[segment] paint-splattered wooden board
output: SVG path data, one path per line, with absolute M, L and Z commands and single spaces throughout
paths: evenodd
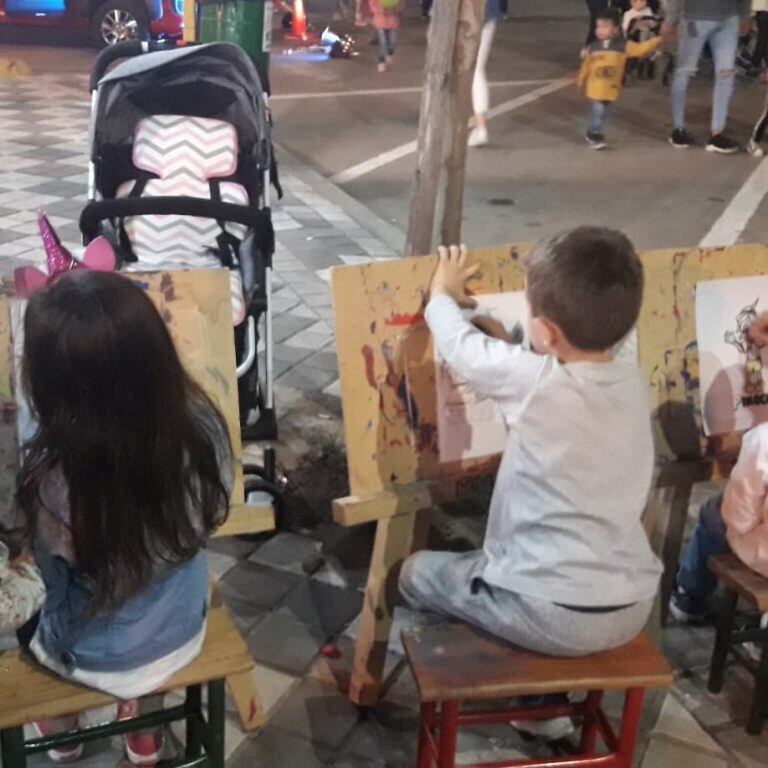
M 642 255 L 645 270 L 646 290 L 638 328 L 640 364 L 649 382 L 657 450 L 660 460 L 681 457 L 699 457 L 703 449 L 696 332 L 695 299 L 696 284 L 708 280 L 763 275 L 768 273 L 768 246 L 747 244 L 722 248 L 652 251 Z
M 434 256 L 335 268 L 332 272 L 336 329 L 351 494 L 360 500 L 422 481 L 449 480 L 494 470 L 498 459 L 473 460 L 441 466 L 437 452 L 435 380 L 431 337 L 423 319 L 424 299 L 435 264 Z M 645 299 L 638 328 L 639 362 L 649 381 L 659 459 L 701 455 L 694 293 L 697 281 L 768 273 L 768 246 L 746 245 L 722 249 L 663 250 L 642 254 L 646 275 Z M 530 246 L 510 246 L 474 251 L 470 256 L 482 264 L 481 274 L 471 287 L 478 293 L 522 290 L 525 276 L 520 258 Z M 417 506 L 419 491 L 412 491 Z
M 232 496 L 232 505 L 242 505 L 244 500 L 241 458 L 242 452 L 239 423 L 234 342 L 231 320 L 230 285 L 227 271 L 223 269 L 143 273 L 125 273 L 127 277 L 145 288 L 167 323 L 182 361 L 186 368 L 219 406 L 228 424 L 236 465 L 236 481 Z M 11 345 L 10 298 L 1 297 L 0 303 L 0 421 L 0 512 L 5 512 L 12 500 L 18 463 L 18 451 L 16 425 L 11 408 L 15 400 L 14 385 L 14 364 Z
M 351 494 L 362 497 L 417 481 L 456 477 L 488 472 L 497 464 L 496 458 L 441 465 L 438 455 L 434 355 L 431 337 L 423 318 L 426 294 L 435 263 L 435 257 L 422 257 L 332 269 L 336 332 Z M 516 246 L 474 251 L 471 257 L 480 261 L 484 269 L 472 287 L 479 293 L 522 290 L 524 282 L 524 271 L 520 262 L 521 252 Z

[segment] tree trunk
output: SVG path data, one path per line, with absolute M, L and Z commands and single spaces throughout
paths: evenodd
M 452 129 L 452 147 L 446 163 L 446 187 L 441 232 L 443 245 L 460 244 L 461 238 L 469 119 L 472 112 L 471 92 L 481 33 L 485 17 L 485 0 L 461 0 L 451 75 L 452 95 L 451 123 Z
M 420 114 L 416 166 L 410 204 L 405 256 L 428 254 L 431 249 L 438 189 L 443 159 L 443 150 L 450 104 L 450 84 L 452 63 L 459 13 L 459 0 L 443 0 L 434 4 L 428 34 L 428 40 Z M 462 0 L 473 3 L 479 0 Z

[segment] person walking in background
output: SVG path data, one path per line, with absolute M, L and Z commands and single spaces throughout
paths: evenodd
M 397 31 L 400 24 L 400 18 L 404 4 L 404 0 L 368 0 L 373 19 L 373 25 L 377 31 L 379 44 L 378 71 L 382 73 L 386 72 L 388 65 L 392 63 L 395 52 Z
M 708 42 L 714 59 L 715 79 L 710 136 L 706 145 L 706 151 L 728 154 L 738 151 L 739 146 L 724 133 L 734 86 L 735 64 L 740 30 L 748 31 L 751 25 L 751 13 L 750 0 L 666 0 L 667 17 L 662 27 L 662 39 L 670 43 L 675 37 L 679 38 L 676 69 L 671 89 L 673 131 L 669 139 L 673 147 L 687 149 L 696 142 L 685 127 L 685 109 L 689 80 L 696 72 L 703 49 Z
M 590 116 L 586 136 L 587 143 L 592 149 L 600 150 L 606 146 L 604 128 L 607 109 L 620 97 L 627 59 L 641 59 L 654 53 L 663 44 L 660 36 L 641 43 L 624 40 L 621 28 L 621 11 L 616 8 L 608 8 L 598 14 L 596 21 L 596 40 L 585 50 L 578 82 L 590 104 Z
M 486 71 L 491 49 L 497 26 L 503 15 L 501 0 L 486 0 L 485 13 L 485 22 L 481 32 L 480 41 L 472 88 L 472 99 L 474 115 L 474 126 L 469 136 L 468 144 L 471 148 L 488 144 L 487 119 L 487 114 L 489 107 L 489 88 Z
M 768 0 L 752 0 L 752 9 L 754 16 L 757 33 L 757 40 L 751 63 L 752 67 L 756 70 L 762 69 L 768 62 Z

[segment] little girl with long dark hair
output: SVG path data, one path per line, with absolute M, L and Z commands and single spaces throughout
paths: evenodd
M 123 700 L 119 717 L 136 712 L 135 698 L 151 692 L 198 655 L 205 635 L 208 581 L 204 549 L 209 534 L 226 519 L 232 480 L 230 443 L 224 420 L 209 398 L 184 370 L 163 320 L 144 291 L 125 277 L 108 273 L 73 270 L 30 298 L 25 314 L 22 371 L 24 392 L 39 426 L 24 448 L 24 462 L 18 481 L 17 501 L 48 593 L 30 649 L 39 662 L 63 676 L 107 692 Z M 151 765 L 158 759 L 162 744 L 158 733 L 126 736 L 127 756 L 137 765 Z M 53 759 L 64 762 L 79 758 L 79 746 L 49 753 Z M 41 733 L 76 727 L 76 717 L 65 723 L 37 723 Z

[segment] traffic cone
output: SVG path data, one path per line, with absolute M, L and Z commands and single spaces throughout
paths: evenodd
M 304 5 L 304 0 L 294 0 L 292 20 L 292 32 L 294 36 L 302 40 L 307 40 L 307 26 L 306 15 Z

